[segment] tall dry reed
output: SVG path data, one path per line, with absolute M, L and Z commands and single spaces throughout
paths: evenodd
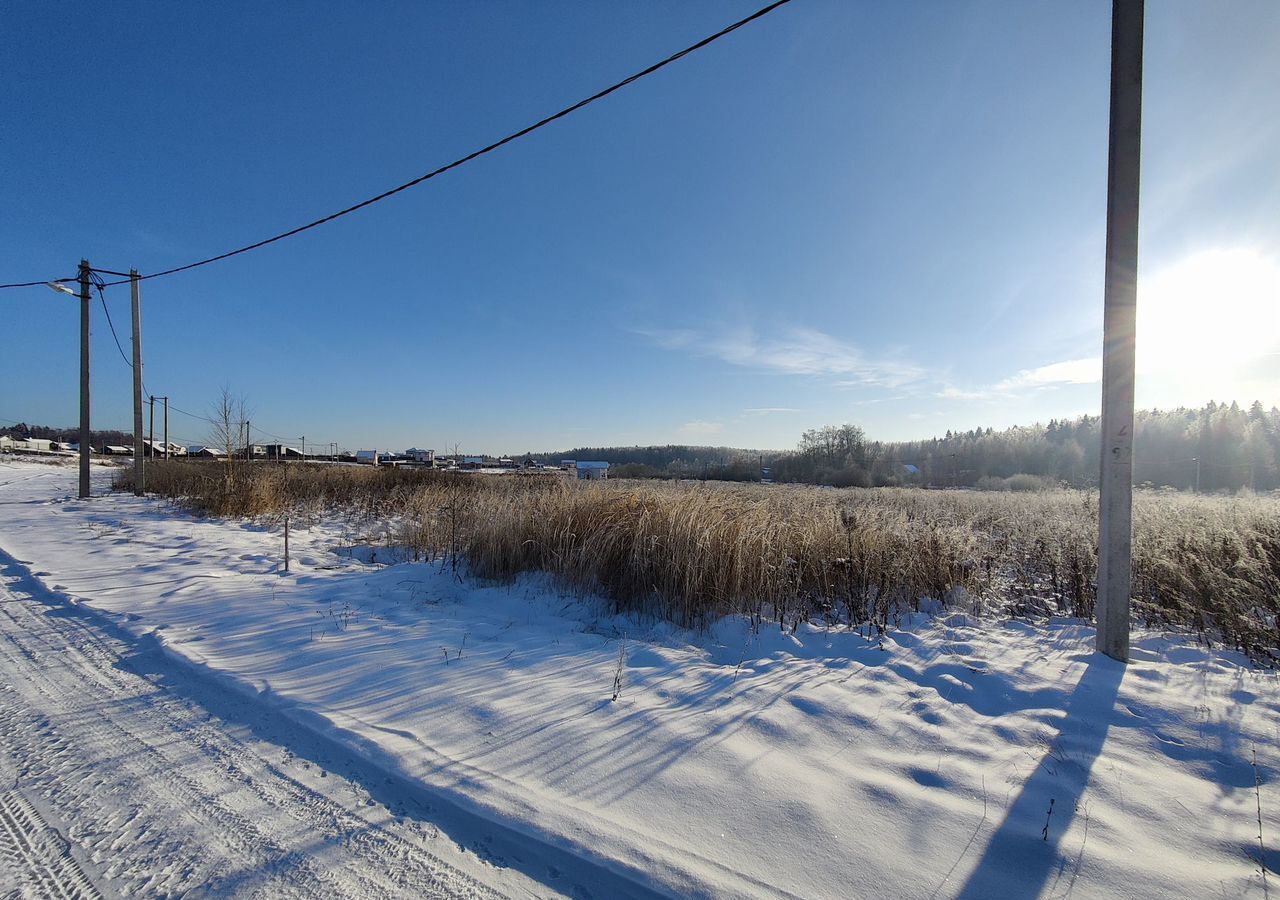
M 888 488 L 867 490 L 715 483 L 578 482 L 558 476 L 486 476 L 344 466 L 244 464 L 229 478 L 224 464 L 173 461 L 149 467 L 148 489 L 208 513 L 226 516 L 272 516 L 288 510 L 340 511 L 363 521 L 395 522 L 395 540 L 425 558 L 465 563 L 476 576 L 505 579 L 527 571 L 550 571 L 567 586 L 608 596 L 619 610 L 646 612 L 695 628 L 729 612 L 788 627 L 812 618 L 885 628 L 893 616 L 927 602 L 999 614 L 1092 616 L 1095 601 L 1097 497 L 1083 492 L 991 493 Z M 1135 500 L 1133 608 L 1140 622 L 1190 628 L 1265 661 L 1280 660 L 1280 499 L 1273 497 L 1218 497 L 1140 492 Z M 126 488 L 132 472 L 123 469 L 119 485 Z

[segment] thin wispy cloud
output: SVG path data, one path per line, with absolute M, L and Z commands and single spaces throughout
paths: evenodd
M 1070 385 L 1090 384 L 1099 383 L 1101 379 L 1101 357 L 1090 357 L 1052 363 L 1032 369 L 1024 369 L 991 385 L 968 389 L 947 385 L 935 395 L 942 399 L 965 401 L 991 401 L 1019 397 L 1035 391 Z
M 928 374 L 923 368 L 906 360 L 870 357 L 861 348 L 815 329 L 791 327 L 780 331 L 777 335 L 759 336 L 750 327 L 724 332 L 689 329 L 643 330 L 637 331 L 665 349 L 686 352 L 699 357 L 718 359 L 737 366 L 773 371 L 791 375 L 833 377 L 837 386 L 874 386 L 895 388 L 924 380 Z
M 1001 395 L 993 389 L 979 389 L 967 390 L 948 385 L 938 392 L 936 396 L 942 399 L 969 401 L 981 401 L 995 399 Z
M 679 429 L 681 433 L 689 435 L 703 435 L 714 434 L 722 432 L 724 427 L 722 423 L 697 420 L 682 424 Z
M 747 408 L 742 411 L 743 415 L 753 417 L 801 412 L 799 408 L 781 407 L 763 407 L 759 408 Z
M 1053 363 L 1033 369 L 1020 371 L 1015 375 L 993 385 L 996 391 L 1014 391 L 1027 388 L 1034 388 L 1070 384 L 1089 384 L 1101 382 L 1101 357 L 1090 357 Z

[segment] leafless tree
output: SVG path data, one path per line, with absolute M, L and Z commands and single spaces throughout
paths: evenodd
M 242 438 L 244 425 L 248 418 L 247 404 L 243 395 L 234 394 L 228 386 L 224 385 L 210 410 L 211 431 L 208 439 L 211 446 L 215 446 L 225 453 L 226 470 L 226 480 L 228 489 L 234 481 L 237 451 Z

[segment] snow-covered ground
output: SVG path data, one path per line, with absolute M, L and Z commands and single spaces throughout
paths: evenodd
M 481 844 L 437 859 L 452 872 L 511 894 L 851 897 L 1062 897 L 1265 896 L 1259 860 L 1259 805 L 1268 864 L 1276 872 L 1280 829 L 1280 692 L 1276 676 L 1181 638 L 1139 633 L 1128 668 L 1092 653 L 1092 630 L 1077 623 L 919 621 L 872 645 L 853 633 L 804 627 L 795 636 L 729 619 L 705 636 L 605 614 L 590 598 L 565 597 L 541 577 L 506 585 L 480 585 L 431 564 L 374 565 L 338 551 L 348 539 L 339 525 L 292 533 L 292 572 L 280 573 L 280 532 L 190 516 L 154 500 L 107 494 L 74 501 L 74 470 L 18 462 L 0 467 L 0 547 L 14 605 L 64 617 L 169 667 L 158 688 L 182 684 L 280 723 L 282 743 L 317 741 L 356 760 L 361 784 L 390 779 L 370 800 L 399 829 L 443 810 Z M 38 721 L 5 730 L 38 742 Z M 15 784 L 31 804 L 41 787 Z M 118 710 L 110 703 L 97 711 L 108 725 Z M 167 703 L 149 694 L 125 707 Z M 112 827 L 95 823 L 65 840 Z M 621 695 L 611 700 L 621 658 Z

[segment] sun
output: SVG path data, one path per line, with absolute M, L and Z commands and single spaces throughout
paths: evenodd
M 1198 252 L 1145 279 L 1139 275 L 1136 349 L 1138 371 L 1149 374 L 1206 375 L 1220 376 L 1237 370 L 1280 347 L 1280 262 L 1252 249 L 1216 249 Z

